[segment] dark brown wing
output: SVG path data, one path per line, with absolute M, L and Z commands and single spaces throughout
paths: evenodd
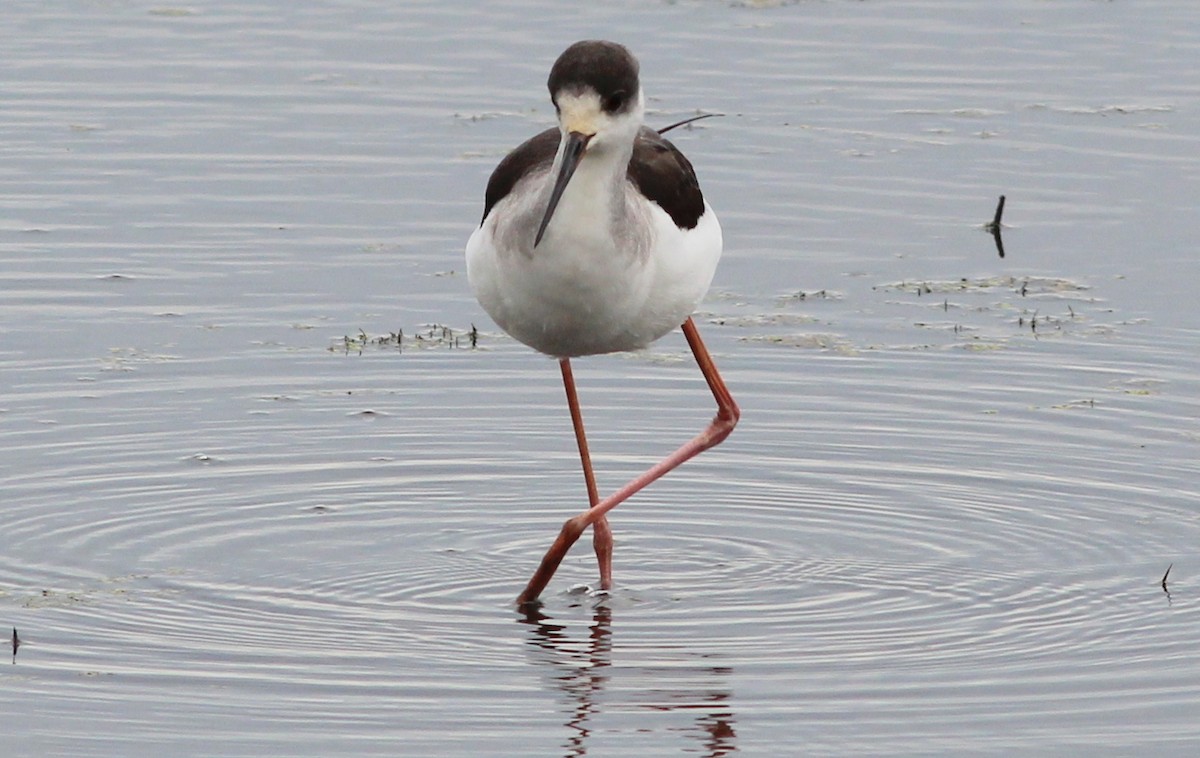
M 497 165 L 488 182 L 485 194 L 485 207 L 483 215 L 484 220 L 495 205 L 512 191 L 519 180 L 530 171 L 542 165 L 552 164 L 560 141 L 560 134 L 558 128 L 550 128 L 536 135 L 520 145 L 512 151 Z
M 652 129 L 643 126 L 634 144 L 634 152 L 627 171 L 627 176 L 644 196 L 664 209 L 680 229 L 693 229 L 704 212 L 704 200 L 693 167 L 686 157 L 669 141 Z

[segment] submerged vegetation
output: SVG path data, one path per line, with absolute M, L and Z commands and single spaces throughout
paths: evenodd
M 352 352 L 360 353 L 369 348 L 389 348 L 401 352 L 407 349 L 453 348 L 477 348 L 479 337 L 479 330 L 472 324 L 469 330 L 457 330 L 442 324 L 424 324 L 414 331 L 407 333 L 402 329 L 384 334 L 372 336 L 360 328 L 358 334 L 345 336 L 327 348 L 332 352 L 341 351 L 348 354 Z

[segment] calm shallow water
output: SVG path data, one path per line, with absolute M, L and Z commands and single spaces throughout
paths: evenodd
M 266 2 L 187 7 L 100 3 L 67 9 L 16 3 L 0 36 L 6 107 L 0 126 L 0 489 L 7 519 L 0 537 L 0 625 L 17 627 L 25 643 L 0 680 L 10 755 L 784 755 L 1190 755 L 1200 737 L 1197 574 L 1200 528 L 1200 318 L 1196 311 L 1195 201 L 1200 185 L 1200 9 L 1190 3 L 1002 3 L 501 4 L 485 15 L 457 3 L 331 4 L 305 11 Z M 574 588 L 595 578 L 586 545 L 569 557 L 535 617 L 516 614 L 510 603 L 562 521 L 585 500 L 555 366 L 497 333 L 470 296 L 460 258 L 494 161 L 552 117 L 543 86 L 548 65 L 567 42 L 590 35 L 619 39 L 638 52 L 655 125 L 709 110 L 727 115 L 678 133 L 723 220 L 728 250 L 699 323 L 745 412 L 735 436 L 615 511 L 617 592 L 605 599 Z M 677 334 L 646 353 L 577 362 L 601 487 L 612 490 L 705 423 L 711 404 Z M 1005 193 L 1005 259 L 981 228 Z M 404 330 L 404 348 L 343 340 Z

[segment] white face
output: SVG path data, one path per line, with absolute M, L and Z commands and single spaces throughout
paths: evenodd
M 641 125 L 644 112 L 644 101 L 640 87 L 630 95 L 621 90 L 602 98 L 594 88 L 585 85 L 564 87 L 555 94 L 554 101 L 558 113 L 561 139 L 555 162 L 555 177 L 549 188 L 546 210 L 533 241 L 534 248 L 539 244 L 569 183 L 581 165 L 602 169 L 598 172 L 585 169 L 584 174 L 593 173 L 593 182 L 623 175 Z M 610 188 L 624 185 L 619 182 L 608 184 Z M 591 192 L 604 191 L 599 187 L 592 187 Z M 607 165 L 608 171 L 601 170 Z
M 581 92 L 574 93 L 560 92 L 555 99 L 558 110 L 560 128 L 564 133 L 576 133 L 590 138 L 587 145 L 588 152 L 607 149 L 611 145 L 631 144 L 642 123 L 644 114 L 644 98 L 640 87 L 633 101 L 615 112 L 606 111 L 602 106 L 601 97 L 593 90 L 588 88 Z

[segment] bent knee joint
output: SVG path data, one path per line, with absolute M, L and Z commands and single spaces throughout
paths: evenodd
M 589 524 L 586 519 L 581 516 L 577 516 L 569 519 L 565 522 L 560 532 L 560 540 L 569 545 L 577 541 Z

